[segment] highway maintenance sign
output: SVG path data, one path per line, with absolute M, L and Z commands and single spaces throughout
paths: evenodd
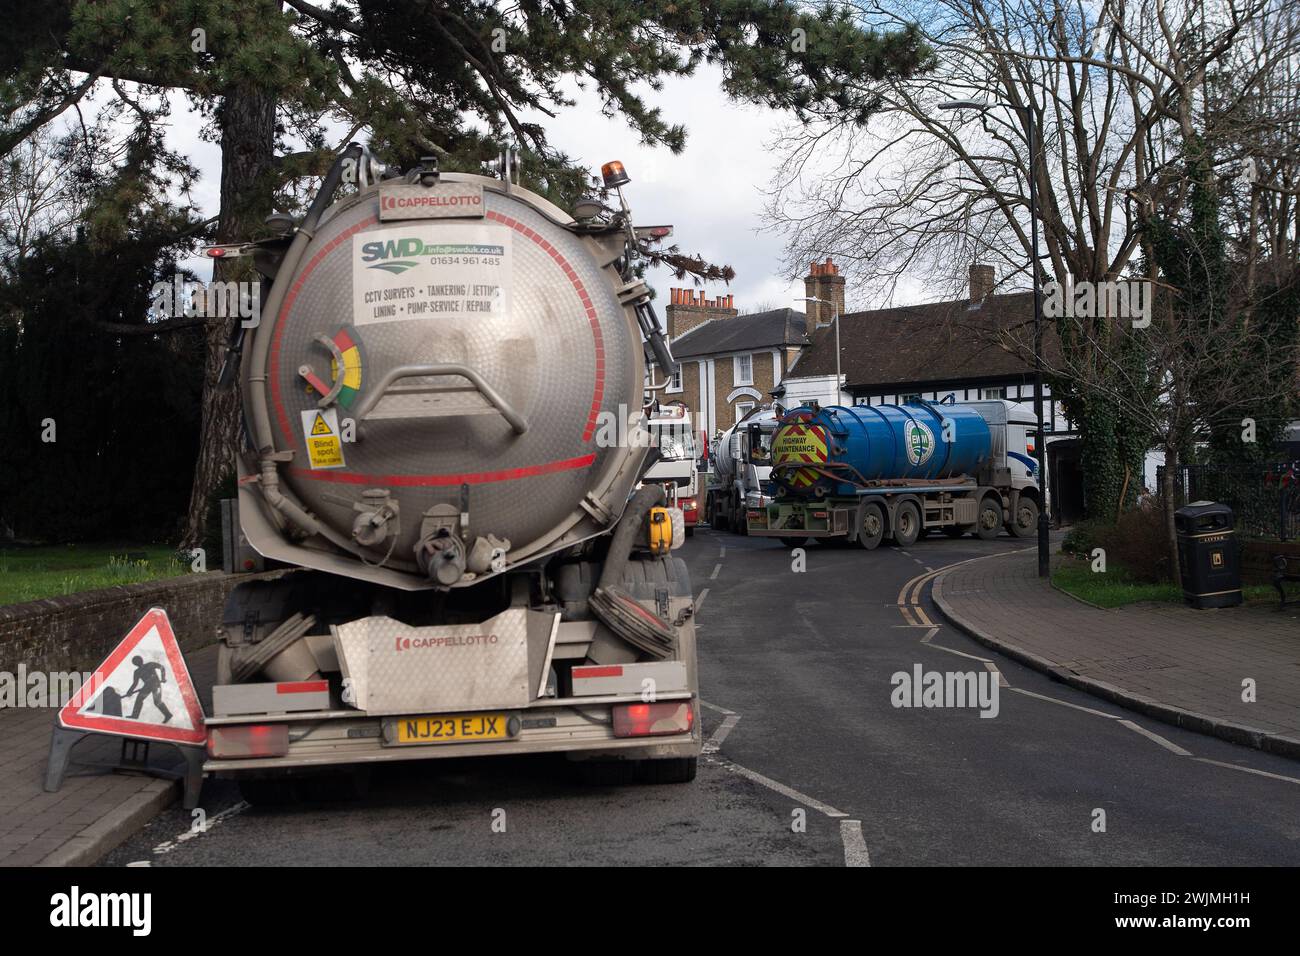
M 773 463 L 777 466 L 799 464 L 824 464 L 828 459 L 827 432 L 824 427 L 799 424 L 783 424 L 775 433 L 772 444 Z M 796 487 L 807 487 L 817 480 L 817 472 L 812 469 L 799 468 L 789 475 L 790 483 Z
M 58 715 L 60 725 L 69 729 L 181 744 L 204 744 L 206 735 L 203 711 L 165 610 L 153 607 L 143 616 Z

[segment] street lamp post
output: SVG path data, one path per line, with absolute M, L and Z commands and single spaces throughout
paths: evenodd
M 833 324 L 835 336 L 835 370 L 836 392 L 836 404 L 842 404 L 841 352 L 840 345 L 839 313 L 837 303 L 814 297 L 800 297 L 794 301 L 816 303 L 830 306 L 833 311 Z
M 1037 155 L 1034 118 L 1028 107 L 1023 108 L 1000 102 L 986 103 L 976 100 L 953 100 L 940 103 L 939 107 L 946 110 L 973 109 L 983 112 L 994 106 L 1003 106 L 1023 116 L 1029 156 L 1027 168 L 1031 222 L 1031 277 L 1033 293 L 1034 339 L 1034 399 L 1038 433 L 1035 442 L 1036 469 L 1040 493 L 1040 503 L 1037 530 L 1037 560 L 1039 577 L 1048 577 L 1050 573 L 1049 521 L 1046 508 L 1047 496 L 1046 467 L 1046 436 L 1043 409 L 1042 342 L 1042 304 L 1039 271 L 1038 222 L 1039 215 L 1036 187 Z

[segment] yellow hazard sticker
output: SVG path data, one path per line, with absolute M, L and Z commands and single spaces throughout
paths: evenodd
M 345 467 L 341 436 L 336 409 L 321 410 L 311 409 L 301 412 L 303 431 L 310 469 L 328 469 Z

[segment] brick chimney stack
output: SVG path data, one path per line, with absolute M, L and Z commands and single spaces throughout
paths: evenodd
M 994 292 L 995 276 L 994 266 L 976 263 L 971 265 L 969 270 L 970 282 L 970 301 L 974 303 L 981 302 Z
M 703 292 L 687 288 L 670 288 L 670 302 L 666 310 L 667 330 L 670 339 L 675 339 L 689 331 L 711 320 L 731 318 L 739 314 L 733 303 L 734 296 L 730 294 L 712 299 L 707 298 Z
M 805 303 L 806 313 L 810 320 L 809 331 L 831 323 L 837 311 L 842 314 L 845 308 L 845 278 L 839 274 L 838 266 L 828 256 L 824 263 L 811 262 L 809 274 L 805 278 L 805 293 L 807 297 L 821 299 L 834 305 L 809 302 Z

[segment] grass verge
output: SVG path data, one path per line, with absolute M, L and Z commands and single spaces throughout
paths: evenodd
M 176 557 L 174 549 L 167 546 L 112 543 L 0 549 L 0 606 L 71 594 L 93 589 L 136 583 L 188 573 L 191 568 Z
M 1088 603 L 1105 608 L 1115 608 L 1141 602 L 1183 603 L 1182 587 L 1171 583 L 1152 583 L 1136 580 L 1127 568 L 1110 565 L 1105 573 L 1093 572 L 1087 560 L 1066 560 L 1053 571 L 1051 582 L 1060 589 Z M 1266 585 L 1248 585 L 1243 587 L 1243 596 L 1247 604 L 1277 602 L 1276 590 Z

